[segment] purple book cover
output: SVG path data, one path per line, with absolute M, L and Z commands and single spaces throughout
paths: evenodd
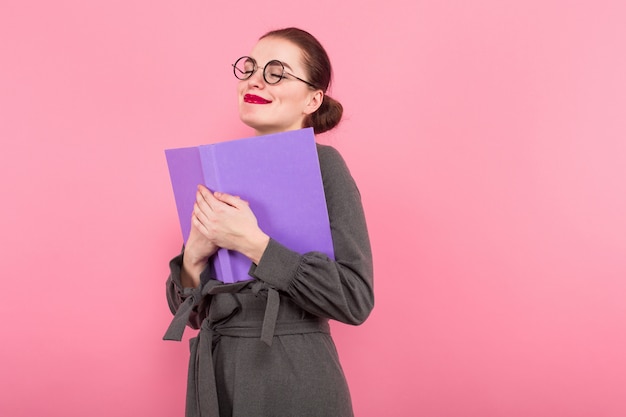
M 191 216 L 198 184 L 204 184 L 211 190 L 237 195 L 248 201 L 257 218 L 260 228 L 271 237 L 292 250 L 302 254 L 311 251 L 321 252 L 332 258 L 333 248 L 329 222 L 313 128 L 299 130 L 192 147 L 165 150 L 184 242 L 188 239 L 191 226 Z M 237 252 L 220 249 L 213 260 L 217 280 L 230 283 L 251 279 L 248 273 L 252 261 Z

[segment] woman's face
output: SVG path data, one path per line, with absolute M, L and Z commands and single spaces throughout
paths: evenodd
M 305 83 L 289 76 L 284 77 L 278 84 L 267 84 L 263 77 L 263 69 L 267 62 L 274 60 L 281 61 L 285 67 L 285 71 L 308 81 L 308 76 L 303 67 L 300 48 L 288 40 L 275 37 L 268 37 L 260 40 L 253 49 L 249 56 L 255 60 L 258 66 L 256 72 L 248 79 L 239 81 L 238 88 L 238 99 L 240 119 L 247 125 L 255 129 L 257 135 L 274 133 L 298 129 L 302 128 L 305 117 L 318 109 L 322 102 L 323 94 L 321 90 L 314 90 Z

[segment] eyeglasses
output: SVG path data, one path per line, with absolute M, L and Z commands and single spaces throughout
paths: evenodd
M 266 83 L 270 85 L 274 85 L 277 84 L 288 75 L 300 81 L 305 83 L 313 88 L 317 88 L 316 86 L 309 82 L 290 73 L 285 71 L 285 66 L 280 60 L 272 60 L 267 63 L 263 69 L 263 77 Z M 234 64 L 232 64 L 235 77 L 242 81 L 250 78 L 255 73 L 258 68 L 256 61 L 252 58 L 248 56 L 243 56 L 237 60 Z

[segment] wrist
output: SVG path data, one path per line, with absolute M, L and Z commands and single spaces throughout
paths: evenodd
M 183 256 L 183 264 L 188 265 L 186 266 L 194 267 L 206 264 L 208 261 L 208 257 L 206 256 L 202 256 L 189 253 L 185 253 Z
M 250 239 L 249 243 L 249 247 L 245 254 L 253 263 L 258 265 L 269 243 L 270 239 L 268 235 L 261 231 L 259 234 Z
M 189 254 L 185 253 L 183 256 L 183 268 L 191 273 L 198 273 L 202 271 L 208 262 L 208 257 L 204 256 L 194 256 L 193 254 Z
M 196 256 L 190 253 L 185 252 L 183 255 L 183 259 L 181 271 L 181 284 L 185 287 L 189 287 L 196 288 L 200 283 L 200 276 L 206 267 L 208 261 L 208 257 Z

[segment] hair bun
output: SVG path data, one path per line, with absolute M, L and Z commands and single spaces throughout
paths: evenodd
M 342 117 L 343 111 L 343 107 L 340 102 L 325 94 L 322 103 L 322 104 L 318 110 L 309 116 L 305 122 L 306 127 L 313 127 L 315 133 L 318 134 L 330 130 L 338 125 Z

